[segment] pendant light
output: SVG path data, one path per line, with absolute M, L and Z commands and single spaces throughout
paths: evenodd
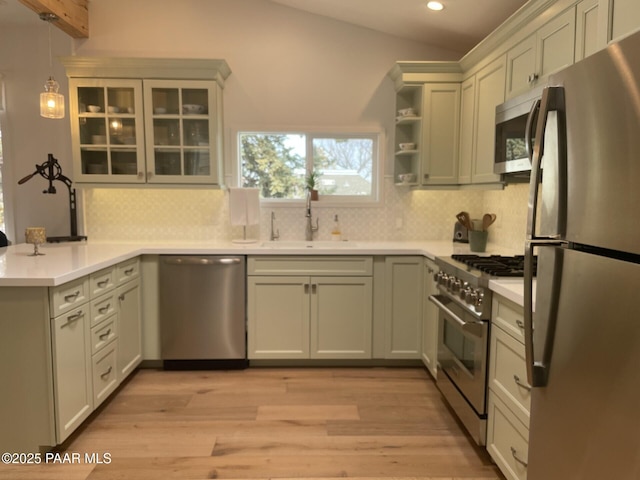
M 39 18 L 48 23 L 48 35 L 49 57 L 49 69 L 51 73 L 44 86 L 44 92 L 40 94 L 40 114 L 42 117 L 56 119 L 64 118 L 65 114 L 64 96 L 58 92 L 59 86 L 52 74 L 51 31 L 51 22 L 58 19 L 57 15 L 50 13 L 41 13 Z

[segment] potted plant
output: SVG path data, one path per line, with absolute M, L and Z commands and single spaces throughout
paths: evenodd
M 316 171 L 312 171 L 311 173 L 306 176 L 306 189 L 309 191 L 312 201 L 318 201 L 318 191 L 317 189 L 319 177 L 322 175 Z

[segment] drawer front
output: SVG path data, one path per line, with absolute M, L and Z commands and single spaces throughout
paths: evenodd
M 89 300 L 89 284 L 87 276 L 50 289 L 49 294 L 50 306 L 51 310 L 50 315 L 53 318 L 65 313 L 75 308 Z
M 508 480 L 526 480 L 527 476 L 528 446 L 528 430 L 515 416 L 496 395 L 490 392 L 489 397 L 489 402 L 487 440 L 487 449 L 494 460 Z
M 115 288 L 116 279 L 115 266 L 113 266 L 94 273 L 89 276 L 89 281 L 91 298 L 94 298 L 112 290 Z
M 248 258 L 247 265 L 248 275 L 281 275 L 285 276 L 298 275 L 339 276 L 371 276 L 373 271 L 373 257 L 327 256 L 256 256 Z
M 530 415 L 530 401 L 531 393 L 527 378 L 524 345 L 518 342 L 512 337 L 499 328 L 493 328 L 491 337 L 490 356 L 489 386 L 509 407 L 518 417 L 520 421 L 528 427 Z
M 114 292 L 101 296 L 91 301 L 91 326 L 96 325 L 115 313 L 117 308 L 116 293 Z
M 113 315 L 108 319 L 92 328 L 91 329 L 91 337 L 92 341 L 91 348 L 91 353 L 95 354 L 111 342 L 117 337 L 117 329 L 116 315 Z
M 118 286 L 128 281 L 139 277 L 140 273 L 140 263 L 138 257 L 129 260 L 116 265 L 116 282 Z
M 493 300 L 492 311 L 492 323 L 497 325 L 520 342 L 524 344 L 524 319 L 523 308 L 511 301 L 495 295 Z
M 117 368 L 116 364 L 117 354 L 117 340 L 114 340 L 112 343 L 93 356 L 93 379 L 94 409 L 105 400 L 117 387 Z

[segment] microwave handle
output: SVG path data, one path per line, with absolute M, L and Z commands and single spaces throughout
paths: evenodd
M 532 164 L 533 156 L 533 143 L 535 123 L 540 107 L 541 99 L 536 99 L 532 105 L 531 109 L 527 118 L 526 126 L 525 131 L 525 147 L 527 156 Z

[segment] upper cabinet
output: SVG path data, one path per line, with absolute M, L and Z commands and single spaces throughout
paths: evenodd
M 394 143 L 395 151 L 394 172 L 397 185 L 408 186 L 446 186 L 457 185 L 459 136 L 460 92 L 460 68 L 456 62 L 398 62 L 388 74 L 396 83 L 396 117 Z
M 62 60 L 69 78 L 74 181 L 81 184 L 198 184 L 219 186 L 223 179 L 222 139 L 223 131 L 222 104 L 222 89 L 230 71 L 224 60 L 130 59 L 112 59 L 67 57 Z
M 602 10 L 599 4 L 599 0 L 581 0 L 576 6 L 576 17 L 575 48 L 574 61 L 577 62 L 605 47 L 606 41 L 599 31 L 599 23 L 600 13 Z
M 495 108 L 505 101 L 505 73 L 506 65 L 505 56 L 503 55 L 479 70 L 475 75 L 473 119 L 472 132 L 464 131 L 467 137 L 461 146 L 466 155 L 472 155 L 461 159 L 460 164 L 460 177 L 465 179 L 466 183 L 477 184 L 500 183 L 500 176 L 493 173 L 495 144 Z M 469 112 L 462 112 L 466 118 L 467 124 Z M 469 86 L 469 78 L 464 84 Z M 469 149 L 468 141 L 471 141 L 471 148 Z
M 576 27 L 576 20 L 575 9 L 571 8 L 553 19 L 507 52 L 507 64 L 506 97 L 510 98 L 526 91 L 551 74 L 574 63 L 574 43 Z
M 610 15 L 601 17 L 602 19 L 601 25 L 603 25 L 602 29 L 607 32 L 606 41 L 615 41 L 633 32 L 637 31 L 640 27 L 640 2 L 637 0 L 600 0 L 601 4 L 606 4 L 606 11 Z

